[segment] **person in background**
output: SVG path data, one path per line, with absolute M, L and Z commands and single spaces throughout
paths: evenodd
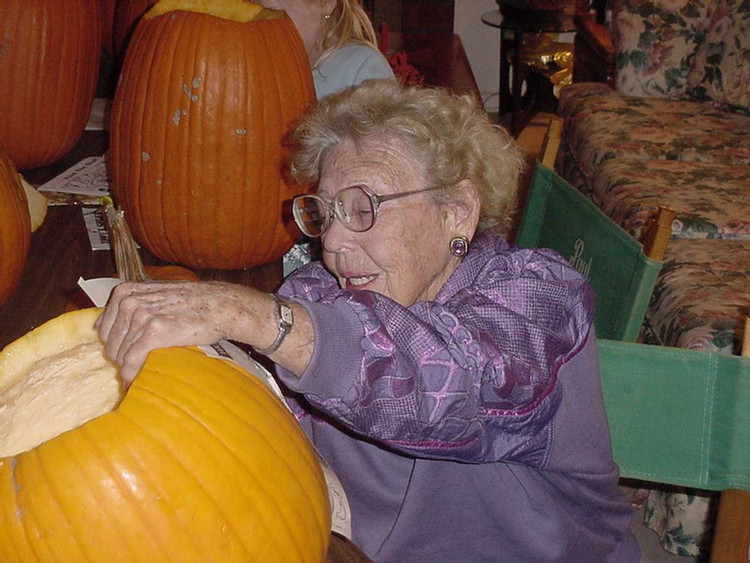
M 361 0 L 264 0 L 262 4 L 268 8 L 286 11 L 296 26 L 307 50 L 318 100 L 348 87 L 356 85 L 366 79 L 385 79 L 394 77 L 390 64 L 378 49 L 375 33 L 371 21 L 361 5 Z M 293 271 L 311 260 L 310 243 L 303 242 L 294 245 L 283 257 L 283 277 L 287 276 Z
M 295 129 L 290 171 L 300 182 L 315 184 L 317 193 L 295 197 L 293 208 L 296 223 L 307 236 L 320 238 L 324 257 L 293 272 L 274 296 L 246 287 L 217 282 L 156 282 L 120 284 L 97 325 L 109 355 L 121 365 L 123 380 L 130 383 L 152 348 L 208 344 L 225 338 L 246 343 L 270 358 L 301 425 L 341 480 L 351 507 L 353 540 L 375 563 L 552 563 L 638 563 L 641 553 L 629 529 L 632 510 L 618 484 L 601 392 L 591 290 L 584 278 L 554 251 L 512 247 L 503 236 L 508 227 L 525 158 L 506 130 L 494 125 L 474 99 L 384 80 L 367 82 L 322 99 Z

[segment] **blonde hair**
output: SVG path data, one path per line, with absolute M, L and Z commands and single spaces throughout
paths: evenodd
M 337 0 L 336 6 L 327 21 L 328 23 L 319 40 L 320 55 L 312 66 L 317 67 L 335 52 L 346 44 L 351 42 L 364 44 L 378 50 L 377 40 L 375 32 L 371 22 L 361 3 L 361 0 Z
M 289 165 L 290 172 L 300 183 L 313 184 L 318 182 L 322 162 L 328 152 L 340 143 L 349 140 L 359 147 L 371 140 L 398 139 L 420 163 L 429 185 L 453 186 L 464 180 L 470 180 L 477 190 L 481 205 L 478 232 L 507 233 L 515 204 L 520 177 L 525 165 L 525 155 L 506 130 L 491 123 L 486 113 L 477 100 L 469 96 L 457 96 L 443 89 L 404 86 L 393 80 L 366 80 L 358 86 L 327 97 L 320 101 L 291 134 L 293 150 Z M 448 203 L 457 195 L 451 189 L 433 192 L 436 201 Z

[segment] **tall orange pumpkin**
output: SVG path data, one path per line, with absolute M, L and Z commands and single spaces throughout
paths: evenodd
M 8 152 L 19 171 L 53 163 L 70 151 L 80 137 L 88 120 L 96 88 L 101 50 L 101 33 L 98 0 L 3 0 L 0 9 L 0 129 L 0 146 Z
M 154 351 L 123 399 L 115 367 L 108 358 L 93 326 L 101 310 L 89 309 L 67 313 L 39 327 L 0 352 L 0 470 L 0 561 L 18 563 L 255 563 L 323 563 L 330 535 L 330 511 L 325 481 L 315 453 L 301 428 L 276 396 L 257 378 L 233 363 L 208 356 L 193 348 L 173 348 Z
M 26 198 L 20 177 L 8 155 L 0 151 L 0 308 L 4 304 L 19 282 L 23 271 L 29 249 L 31 228 L 29 211 Z
M 164 261 L 196 268 L 237 269 L 259 265 L 279 257 L 291 247 L 298 233 L 284 211 L 289 199 L 302 189 L 283 174 L 283 138 L 293 124 L 314 101 L 314 88 L 307 54 L 295 26 L 284 12 L 269 10 L 242 0 L 214 0 L 202 3 L 212 13 L 178 10 L 159 13 L 167 5 L 181 5 L 179 0 L 159 2 L 141 19 L 129 43 L 111 114 L 110 173 L 114 198 L 123 211 L 136 240 Z

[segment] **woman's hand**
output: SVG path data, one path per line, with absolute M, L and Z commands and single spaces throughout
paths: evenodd
M 228 336 L 235 313 L 233 309 L 237 287 L 219 282 L 143 282 L 119 284 L 114 290 L 105 311 L 97 322 L 100 337 L 106 344 L 107 354 L 121 366 L 121 376 L 127 388 L 136 376 L 151 350 L 163 347 L 212 344 Z

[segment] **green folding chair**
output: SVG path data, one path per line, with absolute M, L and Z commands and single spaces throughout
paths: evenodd
M 598 343 L 604 400 L 612 438 L 613 454 L 623 477 L 722 492 L 720 512 L 716 527 L 711 561 L 719 563 L 746 562 L 750 532 L 750 411 L 750 358 L 695 350 L 599 339 Z M 728 497 L 731 505 L 723 506 Z
M 536 162 L 516 240 L 520 246 L 528 248 L 550 248 L 556 250 L 587 278 L 596 294 L 595 326 L 599 337 L 617 340 L 636 341 L 639 334 L 651 294 L 662 266 L 663 251 L 671 231 L 671 217 L 664 217 L 654 223 L 659 227 L 650 238 L 657 240 L 650 258 L 644 251 L 644 246 L 605 215 L 594 203 L 547 167 Z M 658 260 L 652 257 L 659 252 Z

